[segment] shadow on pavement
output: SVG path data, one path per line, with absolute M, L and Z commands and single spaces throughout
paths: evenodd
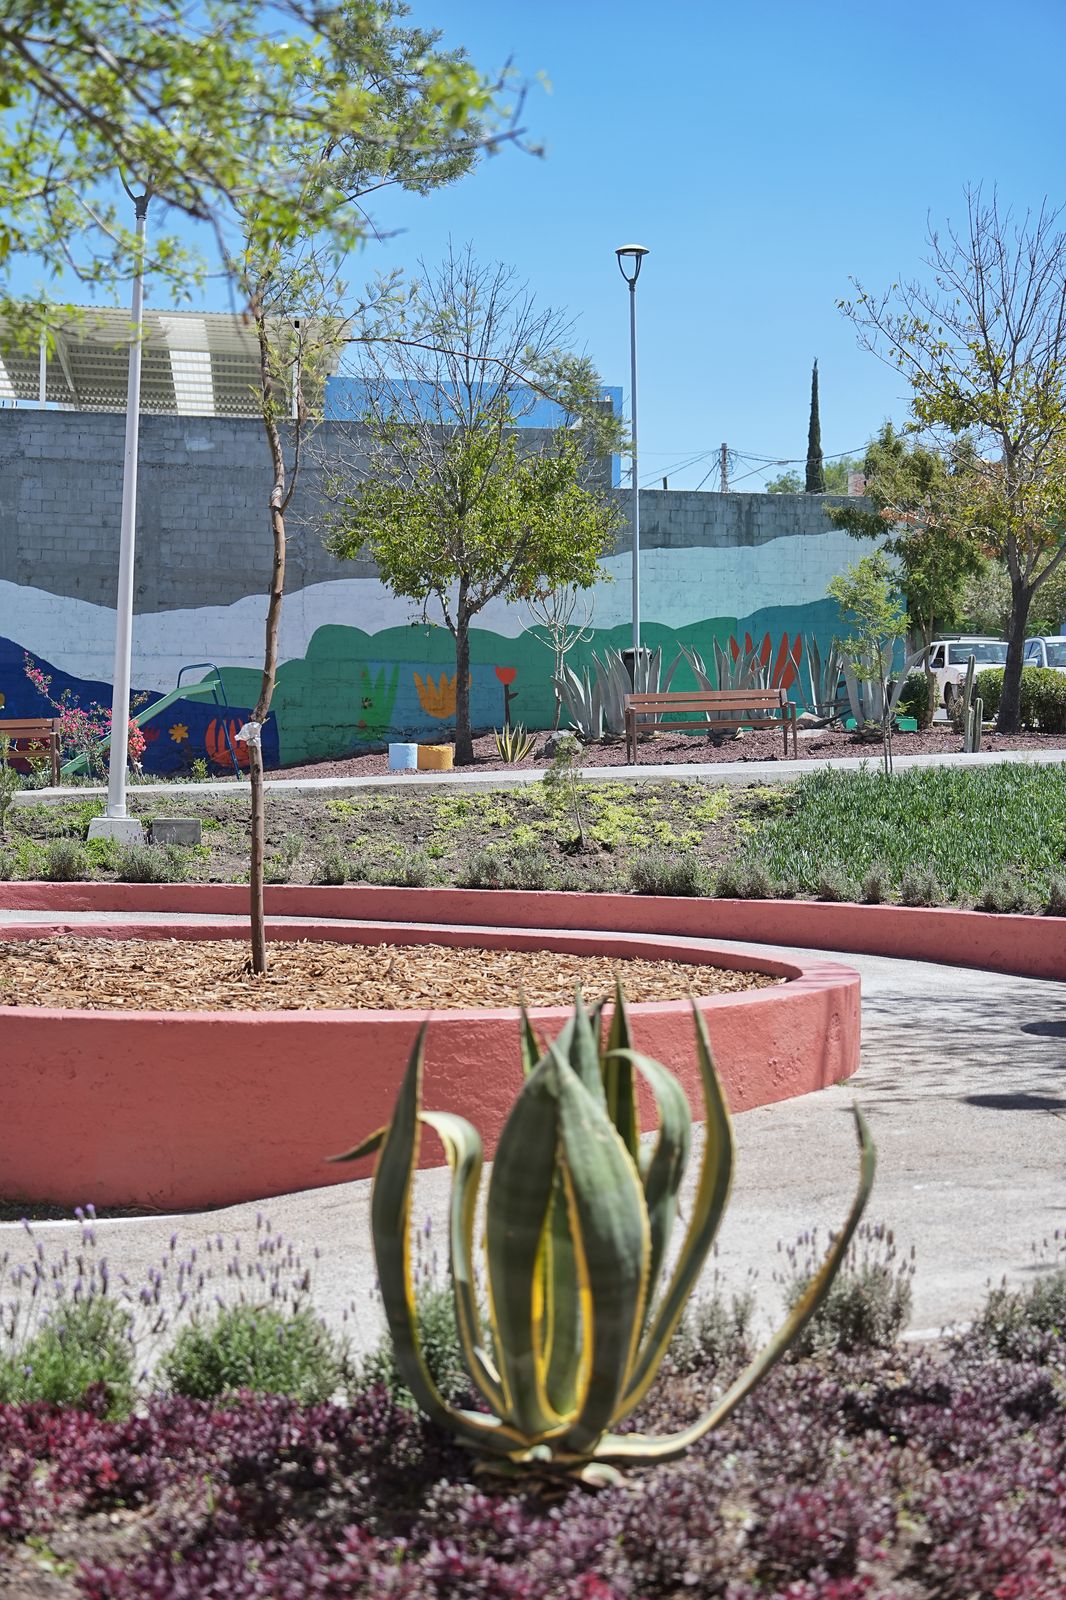
M 1016 1093 L 993 1094 L 968 1095 L 963 1097 L 965 1103 L 976 1106 L 991 1109 L 1013 1111 L 1058 1111 L 1066 1113 L 1066 1099 L 1036 1094 Z

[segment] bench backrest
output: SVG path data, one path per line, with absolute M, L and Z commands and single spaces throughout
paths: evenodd
M 738 689 L 722 690 L 681 691 L 674 693 L 634 694 L 625 696 L 625 709 L 639 713 L 649 713 L 661 711 L 682 711 L 778 709 L 789 703 L 786 689 Z
M 35 718 L 37 719 L 0 719 L 0 739 L 23 740 L 41 739 L 50 740 L 59 733 L 59 719 Z

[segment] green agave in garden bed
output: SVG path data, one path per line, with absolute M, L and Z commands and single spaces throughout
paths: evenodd
M 734 1148 L 730 1120 L 701 1015 L 693 1008 L 707 1135 L 690 1221 L 672 1272 L 664 1270 L 690 1150 L 691 1116 L 684 1092 L 670 1071 L 632 1049 L 623 996 L 619 989 L 605 1046 L 598 1009 L 590 1015 L 580 999 L 566 1028 L 543 1051 L 524 1015 L 522 1038 L 526 1079 L 499 1140 L 486 1205 L 488 1336 L 475 1287 L 473 1232 L 482 1162 L 481 1137 L 463 1117 L 421 1109 L 426 1027 L 418 1035 L 391 1122 L 338 1160 L 353 1160 L 378 1151 L 370 1214 L 380 1285 L 398 1371 L 420 1407 L 498 1473 L 571 1476 L 593 1485 L 618 1480 L 617 1468 L 672 1460 L 725 1420 L 798 1338 L 828 1293 L 861 1217 L 874 1178 L 875 1152 L 861 1115 L 855 1112 L 862 1160 L 859 1190 L 846 1223 L 781 1328 L 708 1413 L 683 1430 L 658 1436 L 614 1431 L 647 1395 L 724 1217 L 732 1179 Z M 457 1328 L 467 1371 L 486 1412 L 455 1407 L 442 1396 L 423 1358 L 411 1265 L 411 1209 L 421 1126 L 430 1127 L 444 1143 L 452 1173 L 450 1253 Z M 640 1145 L 636 1087 L 638 1074 L 652 1090 L 659 1116 L 659 1133 L 651 1146 Z

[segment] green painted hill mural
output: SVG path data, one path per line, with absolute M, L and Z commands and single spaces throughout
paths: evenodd
M 305 656 L 285 661 L 279 670 L 273 703 L 282 766 L 342 756 L 391 739 L 446 740 L 451 732 L 455 694 L 454 644 L 446 628 L 420 623 L 373 633 L 341 625 L 322 626 L 312 635 Z M 775 666 L 784 647 L 789 662 L 801 657 L 796 681 L 786 684 L 793 698 L 802 699 L 804 641 L 812 635 L 823 652 L 840 628 L 835 602 L 825 599 L 803 605 L 766 607 L 743 617 L 715 617 L 677 628 L 650 621 L 641 630 L 645 646 L 663 649 L 664 663 L 674 658 L 682 643 L 710 659 L 713 639 L 726 648 L 731 639 L 744 648 L 747 639 L 769 651 Z M 514 693 L 511 718 L 533 729 L 550 727 L 554 713 L 551 649 L 531 631 L 512 638 L 475 627 L 471 635 L 471 716 L 476 729 L 500 727 L 504 720 L 504 677 Z M 627 625 L 597 630 L 567 657 L 576 669 L 606 648 L 626 649 L 632 640 Z M 250 669 L 222 668 L 228 699 L 235 705 L 255 704 L 260 674 Z M 673 687 L 693 687 L 695 680 L 684 662 L 675 676 Z

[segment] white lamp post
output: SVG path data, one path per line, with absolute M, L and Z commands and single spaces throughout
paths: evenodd
M 615 249 L 620 270 L 629 287 L 630 295 L 631 393 L 631 443 L 632 465 L 631 517 L 632 533 L 632 582 L 633 678 L 635 686 L 641 646 L 640 633 L 640 521 L 637 428 L 636 286 L 643 259 L 649 252 L 646 247 L 636 244 L 628 244 Z
M 134 573 L 143 315 L 144 250 L 150 189 L 136 196 L 126 187 L 134 203 L 136 220 L 136 259 L 131 308 L 132 335 L 129 356 L 118 579 L 108 793 L 105 815 L 90 822 L 89 837 L 114 837 L 134 841 L 143 841 L 142 824 L 127 816 L 126 793 L 134 589 Z

